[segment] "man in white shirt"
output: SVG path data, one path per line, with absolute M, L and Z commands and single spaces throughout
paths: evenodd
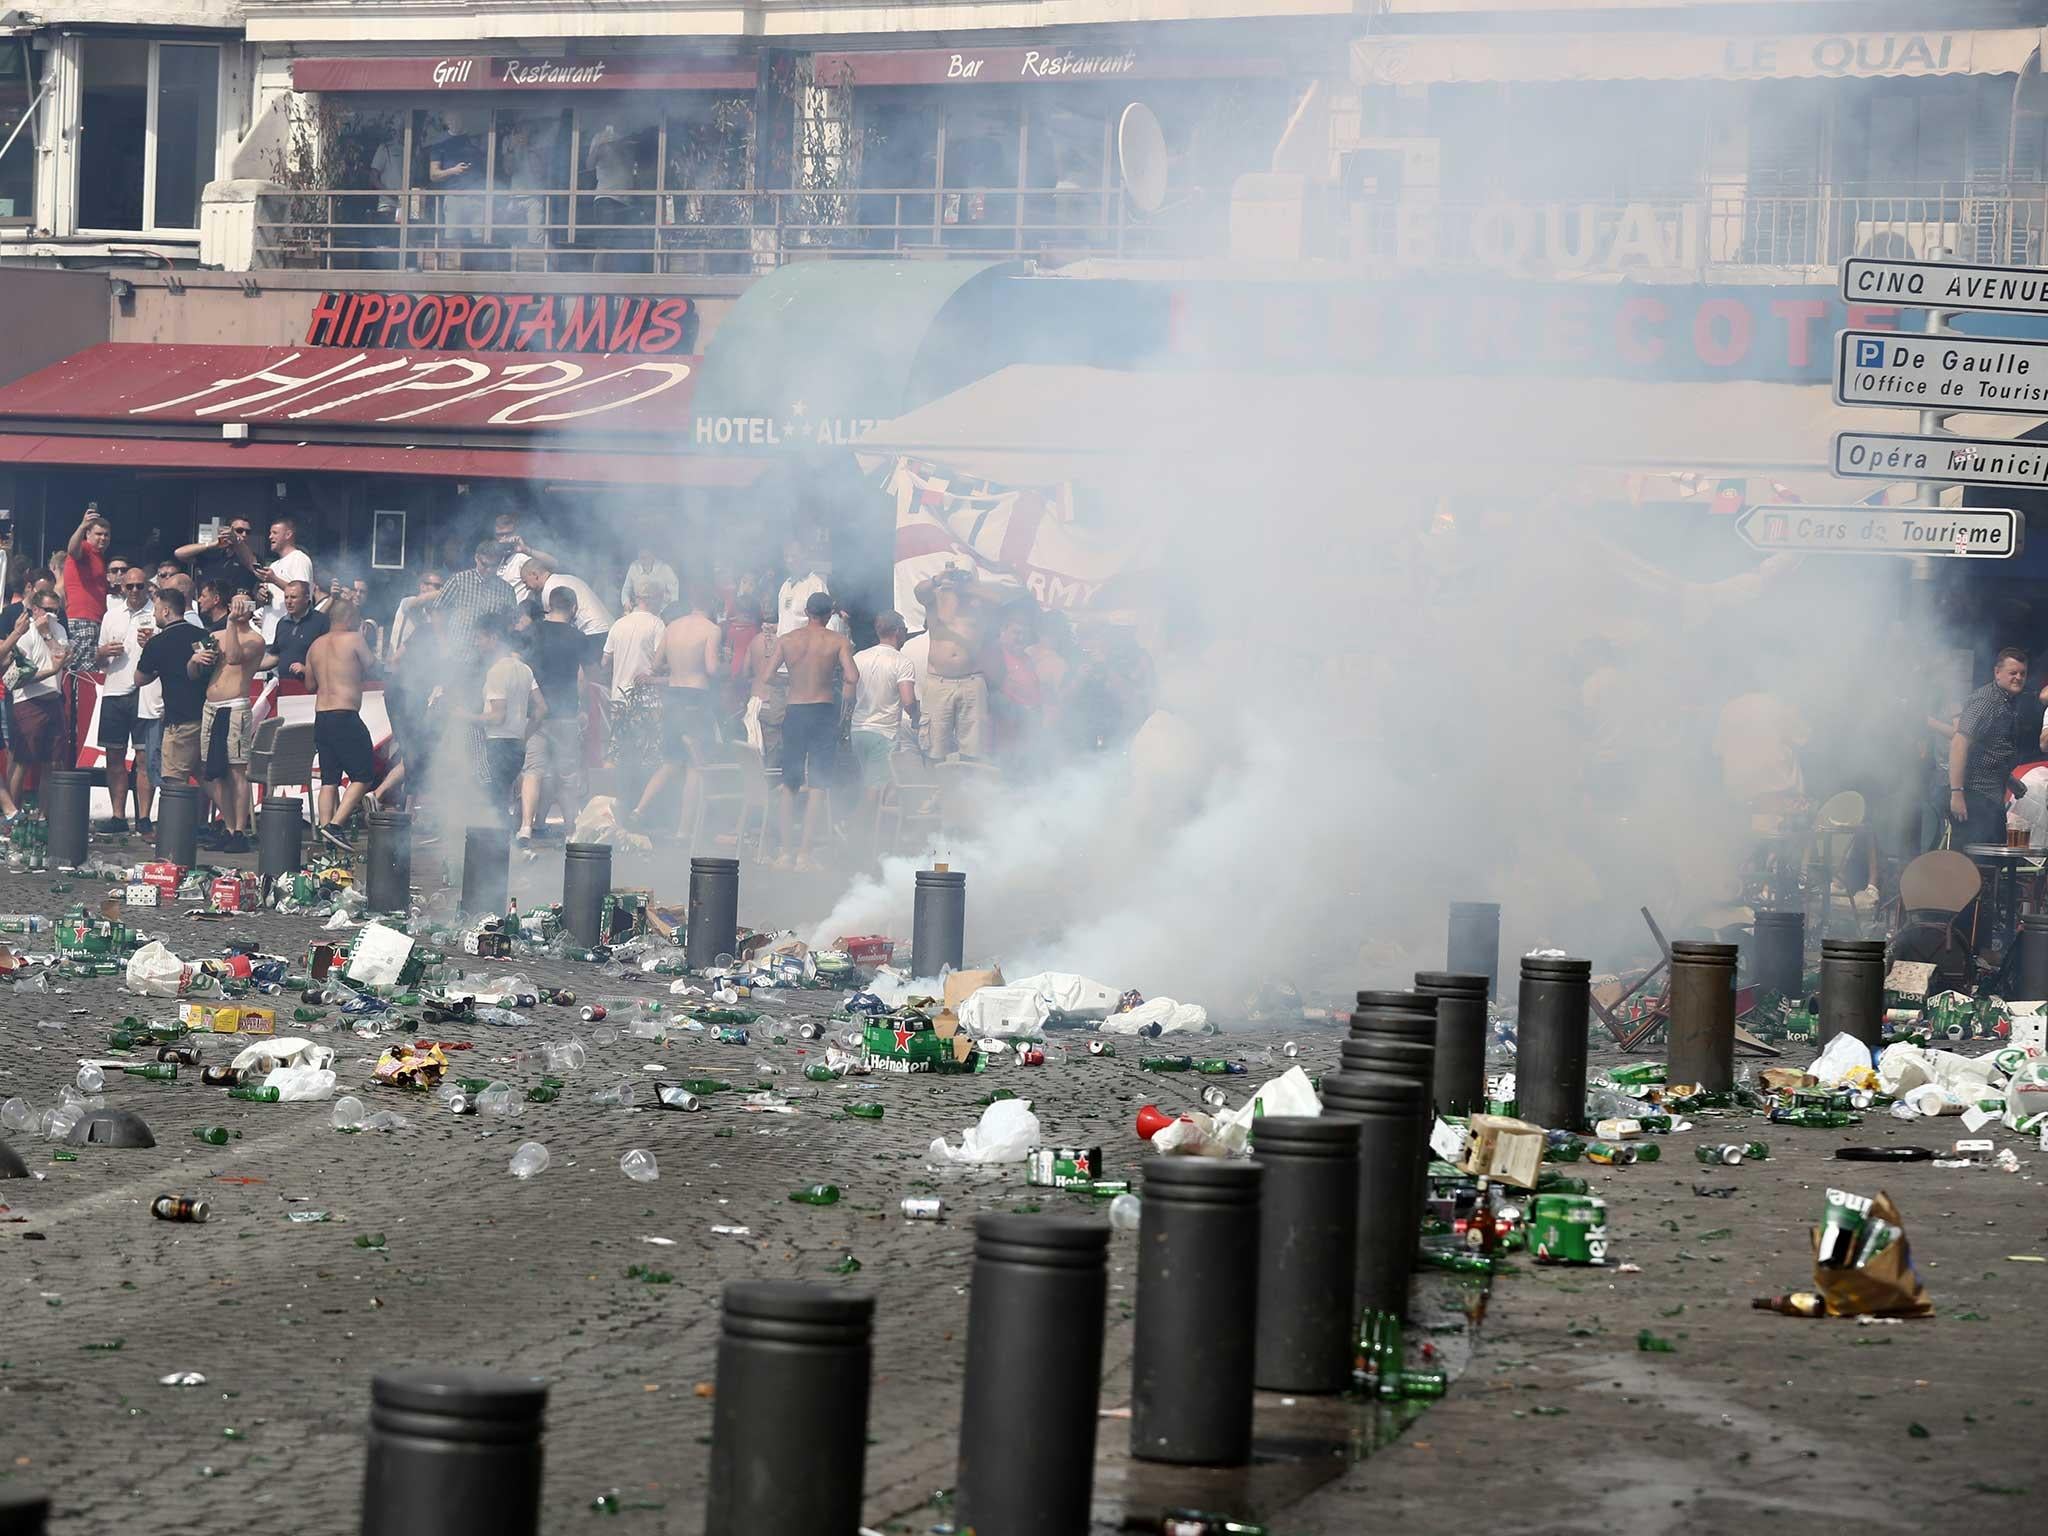
M 778 634 L 794 634 L 807 625 L 806 604 L 813 593 L 829 593 L 829 562 L 816 559 L 800 540 L 790 540 L 785 547 L 785 568 L 790 574 L 778 590 Z M 848 633 L 847 620 L 837 611 L 836 607 L 826 626 L 832 632 L 843 635 Z
M 538 730 L 548 711 L 529 666 L 509 645 L 507 632 L 496 624 L 479 630 L 490 664 L 483 680 L 481 720 L 493 796 L 492 811 L 503 816 L 515 783 L 520 789 L 520 816 L 516 838 L 523 846 L 531 843 L 532 820 L 545 767 L 545 743 Z
M 913 664 L 901 651 L 908 629 L 901 616 L 892 611 L 879 615 L 875 622 L 878 644 L 855 654 L 854 661 L 859 680 L 854 701 L 850 742 L 871 799 L 877 796 L 887 775 L 888 759 L 895 748 L 906 714 L 914 731 L 918 716 Z
M 238 545 L 235 552 L 260 583 L 257 597 L 262 606 L 258 615 L 266 646 L 274 639 L 277 625 L 285 615 L 284 590 L 290 582 L 303 581 L 312 590 L 313 567 L 309 555 L 297 545 L 295 519 L 280 515 L 270 526 L 268 537 L 273 556 L 268 565 L 259 565 L 246 544 Z
M 56 765 L 65 734 L 60 686 L 55 679 L 69 651 L 69 636 L 57 615 L 58 599 L 54 591 L 44 590 L 36 594 L 25 614 L 30 621 L 14 644 L 13 661 L 16 681 L 11 696 L 9 789 L 17 803 L 29 769 L 46 769 Z
M 530 547 L 519 532 L 516 514 L 500 513 L 494 519 L 494 537 L 500 549 L 500 559 L 497 572 L 499 578 L 516 589 L 522 585 L 522 573 L 528 558 L 543 553 Z
M 660 590 L 658 610 L 665 611 L 677 602 L 680 594 L 680 583 L 674 567 L 660 560 L 651 546 L 643 545 L 637 549 L 635 559 L 628 567 L 621 585 L 622 607 L 630 609 L 633 603 L 632 592 L 635 583 L 642 578 L 652 579 Z
M 133 776 L 138 824 L 147 825 L 153 794 L 148 761 L 149 728 L 141 714 L 135 667 L 143 645 L 156 632 L 148 594 L 148 577 L 140 567 L 132 567 L 120 577 L 117 590 L 110 590 L 108 607 L 100 625 L 98 655 L 105 674 L 98 691 L 98 744 L 105 756 L 112 814 L 101 830 L 123 834 L 129 830 L 126 809 L 131 774 L 128 758 L 131 742 L 136 752 Z M 158 713 L 161 707 L 159 684 Z
M 630 808 L 639 805 L 647 782 L 655 770 L 662 739 L 662 690 L 656 682 L 657 662 L 666 628 L 654 607 L 659 591 L 651 580 L 643 579 L 633 590 L 635 608 L 612 625 L 603 649 L 603 659 L 609 669 L 611 709 L 609 757 L 617 770 L 621 804 Z
M 555 590 L 567 589 L 575 596 L 577 605 L 572 623 L 586 638 L 607 634 L 613 626 L 613 617 L 588 583 L 579 577 L 558 571 L 554 557 L 540 553 L 530 553 L 524 557 L 517 597 L 522 601 L 530 597 L 539 599 L 545 614 L 549 600 Z
M 927 734 L 923 717 L 926 680 L 929 666 L 930 634 L 928 630 L 922 630 L 902 644 L 901 653 L 911 665 L 913 672 L 913 686 L 918 708 L 914 729 L 920 748 L 927 747 Z

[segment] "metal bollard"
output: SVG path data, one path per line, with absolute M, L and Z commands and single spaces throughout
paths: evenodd
M 874 1297 L 786 1281 L 729 1283 L 725 1289 L 717 1364 L 705 1536 L 760 1536 L 772 1532 L 854 1536 L 861 1526 Z
M 30 1493 L 0 1493 L 0 1536 L 44 1536 L 48 1511 L 48 1499 L 45 1495 Z
M 1254 1333 L 1249 1323 L 1257 1311 L 1259 1204 L 1263 1168 L 1257 1161 L 1230 1162 L 1199 1158 L 1153 1157 L 1144 1166 L 1133 1343 L 1131 1454 L 1135 1459 L 1204 1466 L 1242 1466 L 1250 1460 L 1253 1412 Z
M 202 801 L 199 787 L 186 783 L 170 782 L 160 785 L 155 828 L 155 848 L 158 860 L 189 869 L 197 862 L 197 839 Z
M 1668 1040 L 1668 1078 L 1673 1084 L 1696 1083 L 1709 1090 L 1726 1091 L 1734 1084 L 1735 973 L 1738 954 L 1736 945 L 1679 940 L 1671 943 Z
M 2048 912 L 2025 913 L 2020 919 L 2017 941 L 2018 949 L 2016 982 L 2014 992 L 2015 999 L 2031 1001 L 2048 998 Z
M 464 914 L 504 913 L 508 904 L 511 830 L 503 825 L 485 825 L 468 828 L 465 833 L 459 911 Z
M 1254 1383 L 1261 1390 L 1310 1393 L 1337 1393 L 1351 1386 L 1356 1337 L 1356 1241 L 1358 1210 L 1358 1123 L 1336 1116 L 1262 1116 L 1253 1122 L 1253 1152 L 1265 1170 L 1261 1194 Z
M 1520 1118 L 1549 1129 L 1581 1130 L 1584 1126 L 1590 1005 L 1590 960 L 1525 955 L 1522 960 L 1517 1023 L 1516 1089 Z
M 41 800 L 46 823 L 48 865 L 52 868 L 74 868 L 85 862 L 89 843 L 91 793 L 95 775 L 83 770 L 55 769 L 44 774 L 41 787 Z
M 564 929 L 583 946 L 596 946 L 607 941 L 608 936 L 600 933 L 603 899 L 612 889 L 612 850 L 608 845 L 571 842 L 565 846 L 562 918 Z
M 1805 917 L 1802 911 L 1759 910 L 1755 913 L 1750 958 L 1750 978 L 1760 991 L 1784 999 L 1799 999 L 1803 994 Z
M 1107 1287 L 1107 1225 L 1069 1218 L 1001 1213 L 976 1217 L 954 1521 L 981 1536 L 1066 1536 L 1089 1527 Z
M 1352 1037 L 1340 1042 L 1340 1067 L 1346 1074 L 1375 1073 L 1417 1082 L 1422 1090 L 1416 1109 L 1418 1127 L 1413 1169 L 1418 1213 L 1427 1197 L 1429 1153 L 1428 1140 L 1434 1124 L 1433 1081 L 1434 1041 Z
M 1500 904 L 1485 902 L 1450 902 L 1445 971 L 1466 974 L 1484 974 L 1487 979 L 1487 997 L 1499 996 Z
M 372 809 L 367 814 L 368 835 L 366 861 L 365 896 L 368 909 L 377 912 L 404 912 L 409 909 L 411 892 L 411 816 L 409 812 Z
M 1416 1182 L 1405 1171 L 1417 1159 L 1423 1086 L 1417 1080 L 1384 1074 L 1343 1071 L 1324 1075 L 1320 1091 L 1326 1117 L 1354 1121 L 1360 1129 L 1353 1324 L 1366 1309 L 1404 1314 L 1422 1214 Z
M 685 942 L 685 964 L 690 971 L 710 970 L 720 956 L 733 956 L 737 948 L 737 911 L 740 862 L 735 858 L 691 857 Z
M 456 1368 L 382 1373 L 373 1378 L 369 1441 L 364 1478 L 362 1536 L 531 1536 L 539 1530 L 542 1477 L 542 1423 L 548 1388 L 543 1380 Z
M 1443 972 L 1417 972 L 1415 978 L 1416 990 L 1436 998 L 1435 1031 L 1436 1049 L 1431 1087 L 1437 1110 L 1444 1115 L 1467 1115 L 1484 1110 L 1488 1029 L 1487 996 L 1488 980 L 1484 975 Z
M 1843 940 L 1823 938 L 1821 946 L 1820 1044 L 1844 1032 L 1874 1049 L 1881 1043 L 1885 965 L 1885 943 L 1874 940 Z
M 303 838 L 305 823 L 301 798 L 294 796 L 267 795 L 256 816 L 259 854 L 258 876 L 266 881 L 290 877 L 303 867 Z
M 915 873 L 913 922 L 912 975 L 918 977 L 935 977 L 944 966 L 959 970 L 964 963 L 965 874 L 941 865 Z

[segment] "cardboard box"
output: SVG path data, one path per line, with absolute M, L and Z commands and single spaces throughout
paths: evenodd
M 947 1011 L 956 1013 L 960 1003 L 984 986 L 1001 986 L 1004 979 L 998 967 L 981 970 L 965 970 L 953 972 L 946 977 L 943 992 L 943 1006 Z
M 212 910 L 220 912 L 246 912 L 255 910 L 258 904 L 257 882 L 251 877 L 219 876 L 212 881 L 209 888 L 209 905 Z
M 124 897 L 126 906 L 142 906 L 155 907 L 160 904 L 160 892 L 156 886 L 145 883 L 134 883 L 126 885 Z
M 142 866 L 141 878 L 143 882 L 156 887 L 161 895 L 161 904 L 168 904 L 176 900 L 178 891 L 186 872 L 184 867 L 164 862 L 151 862 Z
M 239 1011 L 239 1033 L 246 1035 L 273 1036 L 276 1032 L 276 1016 L 273 1008 L 258 1006 L 244 1006 Z
M 1495 1179 L 1526 1189 L 1535 1189 L 1546 1144 L 1546 1129 L 1518 1119 L 1488 1114 L 1476 1114 L 1469 1117 L 1470 1141 L 1462 1167 L 1466 1173 Z
M 833 945 L 844 952 L 856 965 L 873 968 L 893 963 L 895 941 L 886 937 L 874 936 L 842 936 Z

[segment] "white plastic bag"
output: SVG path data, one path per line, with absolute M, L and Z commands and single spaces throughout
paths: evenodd
M 1947 1114 L 1960 1114 L 1964 1106 L 1963 1101 L 1953 1097 L 1937 1083 L 1925 1083 L 1902 1095 L 1901 1101 L 1923 1116 L 1937 1116 Z
M 414 940 L 402 932 L 385 924 L 372 922 L 366 925 L 350 947 L 350 961 L 344 973 L 347 980 L 366 986 L 395 986 L 414 945 Z
M 1846 1033 L 1840 1033 L 1828 1040 L 1819 1057 L 1805 1069 L 1822 1086 L 1839 1086 L 1845 1081 L 1849 1072 L 1857 1068 L 1874 1068 L 1870 1049 L 1855 1037 Z
M 1878 1059 L 1877 1070 L 1883 1091 L 1895 1098 L 1934 1080 L 1934 1074 L 1925 1052 L 1916 1045 L 1901 1043 L 1887 1046 Z
M 238 1071 L 246 1071 L 266 1061 L 277 1067 L 310 1067 L 322 1069 L 330 1067 L 335 1053 L 332 1047 L 316 1044 L 302 1037 L 286 1036 L 260 1039 L 242 1047 L 232 1059 L 231 1066 Z
M 2006 1124 L 2012 1129 L 2031 1129 L 2035 1117 L 2048 1113 L 2048 1060 L 2030 1061 L 2013 1074 L 2006 1088 Z
M 1262 1115 L 1289 1116 L 1321 1116 L 1322 1106 L 1306 1070 L 1296 1066 L 1256 1090 L 1244 1105 L 1219 1117 L 1215 1133 L 1222 1146 L 1231 1153 L 1241 1153 L 1249 1143 L 1256 1118 Z
M 192 968 L 186 965 L 161 941 L 153 941 L 137 951 L 129 959 L 124 980 L 128 990 L 145 996 L 169 998 L 180 996 L 189 984 Z
M 282 1066 L 268 1075 L 263 1086 L 278 1089 L 280 1102 L 326 1099 L 333 1093 L 337 1078 L 332 1070 L 307 1066 Z
M 1156 1154 L 1226 1158 L 1232 1150 L 1216 1135 L 1216 1124 L 1209 1116 L 1198 1113 L 1185 1114 L 1154 1134 L 1150 1143 Z
M 1179 1003 L 1170 998 L 1152 998 L 1126 1012 L 1111 1014 L 1097 1026 L 1101 1032 L 1134 1036 L 1157 1024 L 1160 1034 L 1201 1031 L 1209 1024 L 1206 1009 L 1199 1005 Z
M 943 1136 L 934 1138 L 928 1151 L 934 1163 L 955 1165 L 1009 1163 L 1023 1160 L 1041 1140 L 1040 1120 L 1031 1112 L 1030 1100 L 1008 1099 L 990 1103 L 976 1126 L 965 1128 L 959 1148 L 951 1147 Z
M 995 1035 L 1037 1034 L 1052 1013 L 1044 997 L 1032 988 L 1020 986 L 983 986 L 961 1001 L 956 1010 L 961 1028 L 974 1039 Z
M 1115 989 L 1072 973 L 1045 972 L 1011 982 L 1011 987 L 1031 990 L 1040 995 L 1051 1010 L 1070 1019 L 1100 1019 L 1108 1016 L 1115 1007 L 1120 994 Z

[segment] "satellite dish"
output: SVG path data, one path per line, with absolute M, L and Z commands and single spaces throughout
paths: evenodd
M 1164 137 L 1156 115 L 1145 105 L 1135 102 L 1126 106 L 1119 119 L 1117 139 L 1119 164 L 1123 186 L 1134 208 L 1146 214 L 1158 210 L 1164 202 L 1167 188 L 1167 157 Z

